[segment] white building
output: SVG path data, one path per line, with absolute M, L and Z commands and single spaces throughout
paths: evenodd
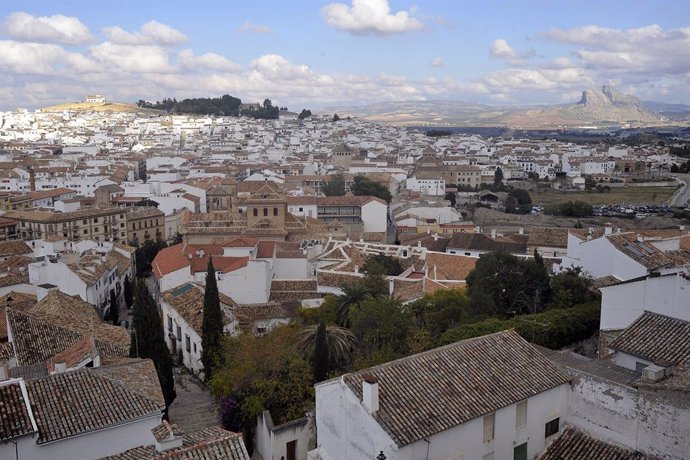
M 381 452 L 390 459 L 488 459 L 533 458 L 542 450 L 551 436 L 558 433 L 566 416 L 569 386 L 567 376 L 536 351 L 512 330 L 460 342 L 327 381 L 316 385 L 316 420 L 320 452 L 333 460 L 373 459 Z
M 19 378 L 7 379 L 6 368 L 0 368 L 0 392 L 3 402 L 0 406 L 0 418 L 10 421 L 0 427 L 0 459 L 56 460 L 93 459 L 118 454 L 126 450 L 156 443 L 151 430 L 160 424 L 165 403 L 159 387 L 143 389 L 141 384 L 152 379 L 157 382 L 155 367 L 150 360 L 142 360 L 137 362 L 104 367 L 79 369 L 29 380 Z M 132 367 L 123 372 L 123 366 Z
M 406 189 L 411 191 L 420 193 L 425 195 L 440 196 L 445 196 L 445 191 L 446 185 L 445 180 L 440 178 L 436 179 L 418 179 L 414 177 L 406 179 Z

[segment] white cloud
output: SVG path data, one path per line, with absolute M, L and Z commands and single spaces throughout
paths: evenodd
M 543 35 L 547 38 L 555 41 L 581 46 L 575 54 L 587 67 L 603 71 L 609 76 L 613 72 L 622 75 L 627 73 L 659 75 L 667 74 L 678 75 L 687 74 L 690 69 L 690 28 L 666 30 L 655 24 L 643 27 L 630 29 L 615 29 L 591 25 L 570 29 L 552 29 Z
M 517 52 L 508 44 L 506 40 L 502 39 L 496 39 L 492 45 L 490 52 L 491 56 L 495 58 L 512 59 L 517 58 Z
M 534 50 L 522 51 L 518 51 L 511 47 L 505 39 L 498 39 L 493 42 L 490 51 L 490 57 L 498 59 L 504 59 L 513 65 L 517 65 L 522 64 L 522 61 L 527 58 L 533 57 L 535 54 Z
M 94 63 L 84 55 L 74 52 L 70 52 L 58 45 L 52 44 L 19 42 L 12 40 L 1 40 L 0 45 L 0 67 L 6 73 L 11 73 L 37 75 L 49 75 L 57 73 L 61 69 L 68 69 L 74 72 L 89 72 L 95 69 Z
M 561 69 L 541 69 L 509 68 L 493 72 L 487 75 L 484 79 L 487 85 L 493 89 L 502 93 L 509 93 L 515 90 L 558 90 L 574 88 L 584 88 L 590 86 L 595 82 L 591 75 L 584 69 L 574 67 Z
M 61 15 L 45 16 L 35 16 L 22 12 L 16 12 L 9 15 L 4 22 L 3 27 L 3 31 L 12 38 L 23 41 L 57 43 L 72 45 L 84 44 L 92 40 L 92 36 L 88 29 L 78 18 Z
M 253 33 L 262 34 L 266 34 L 271 33 L 272 29 L 268 26 L 255 24 L 249 21 L 248 21 L 243 24 L 237 29 L 240 32 Z
M 168 55 L 164 48 L 152 45 L 124 45 L 107 42 L 90 47 L 90 53 L 93 58 L 109 68 L 128 73 L 167 72 L 173 71 L 173 66 L 170 64 Z
M 425 25 L 410 15 L 413 12 L 401 11 L 392 14 L 388 0 L 352 0 L 352 6 L 341 3 L 333 3 L 323 6 L 320 12 L 327 24 L 336 29 L 346 31 L 358 35 L 383 35 L 408 32 L 422 29 Z
M 201 55 L 195 56 L 191 49 L 186 49 L 179 52 L 177 62 L 182 66 L 189 69 L 195 69 L 197 70 L 204 69 L 220 71 L 234 72 L 238 71 L 241 67 L 226 58 L 216 53 L 205 53 Z
M 436 57 L 431 60 L 430 65 L 433 67 L 441 67 L 443 64 L 444 63 L 443 58 L 439 57 Z
M 122 45 L 176 45 L 187 41 L 188 39 L 183 33 L 165 24 L 152 20 L 142 25 L 140 31 L 136 32 L 128 32 L 117 26 L 107 27 L 103 29 L 103 33 L 111 43 Z

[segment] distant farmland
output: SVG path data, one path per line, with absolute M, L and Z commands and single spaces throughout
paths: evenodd
M 577 200 L 589 203 L 593 205 L 602 204 L 665 204 L 675 191 L 677 187 L 674 182 L 672 186 L 658 187 L 650 187 L 632 186 L 612 188 L 610 192 L 606 192 L 600 193 L 595 190 L 591 191 L 564 192 L 551 189 L 544 191 L 537 192 L 536 190 L 530 191 L 533 203 L 539 205 L 549 205 L 555 203 L 566 201 L 575 201 Z

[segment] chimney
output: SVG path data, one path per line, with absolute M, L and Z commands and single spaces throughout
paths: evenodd
M 524 234 L 524 230 L 523 228 L 519 228 L 519 235 L 523 235 Z
M 28 168 L 29 170 L 29 177 L 30 191 L 34 192 L 36 190 L 35 171 L 33 167 L 32 166 Z
M 605 235 L 611 235 L 613 230 L 613 226 L 612 224 L 607 222 L 605 225 Z
M 62 362 L 58 362 L 54 363 L 54 373 L 64 373 L 66 370 L 66 364 L 63 360 Z
M 497 233 L 496 229 L 492 229 L 491 232 L 491 237 L 492 239 L 496 239 Z
M 371 415 L 379 410 L 379 397 L 378 378 L 370 374 L 363 375 L 362 403 L 365 408 Z
M 8 362 L 3 360 L 4 361 L 0 361 L 0 382 L 9 379 L 9 366 Z

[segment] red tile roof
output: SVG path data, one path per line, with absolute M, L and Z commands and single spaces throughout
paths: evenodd
M 192 273 L 206 271 L 208 263 L 210 257 L 212 257 L 214 268 L 223 272 L 228 273 L 243 267 L 247 265 L 249 257 L 226 257 L 222 255 L 223 249 L 221 245 L 205 244 L 197 244 L 193 245 L 185 243 L 181 243 L 176 245 L 165 248 L 156 255 L 152 264 L 154 275 L 158 280 L 168 274 L 189 266 Z M 199 255 L 201 250 L 204 255 Z
M 263 240 L 258 242 L 258 248 L 256 258 L 272 258 L 274 254 L 276 245 L 276 241 Z
M 256 246 L 257 240 L 258 239 L 250 237 L 244 236 L 238 236 L 229 240 L 228 240 L 222 244 L 222 247 L 252 247 Z

